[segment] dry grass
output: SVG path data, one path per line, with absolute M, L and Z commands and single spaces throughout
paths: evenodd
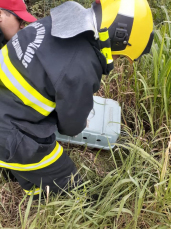
M 64 145 L 64 147 L 79 169 L 85 182 L 86 194 L 76 189 L 69 193 L 64 197 L 59 196 L 51 197 L 49 201 L 39 203 L 28 198 L 24 199 L 24 193 L 17 182 L 8 182 L 0 181 L 1 186 L 0 197 L 0 228 L 35 229 L 39 228 L 82 229 L 147 229 L 166 229 L 171 228 L 171 165 L 170 142 L 168 146 L 170 138 L 171 118 L 170 110 L 170 73 L 168 74 L 167 97 L 163 88 L 161 77 L 165 78 L 163 72 L 170 72 L 166 67 L 166 63 L 169 59 L 170 46 L 169 42 L 166 43 L 163 50 L 162 44 L 162 40 L 156 39 L 153 49 L 153 59 L 150 54 L 139 63 L 131 66 L 126 59 L 121 59 L 115 62 L 115 69 L 108 77 L 103 76 L 101 87 L 96 95 L 111 98 L 118 101 L 122 108 L 122 133 L 115 148 L 109 152 L 92 149 L 82 146 L 78 147 L 71 145 Z M 24 225 L 20 219 L 25 217 L 26 212 L 29 213 L 28 222 Z M 161 82 L 154 86 L 157 75 Z M 41 4 L 37 4 L 32 10 L 40 9 Z M 161 26 L 160 32 L 162 39 L 164 29 Z M 27 212 L 28 206 L 31 202 L 33 207 Z M 155 55 L 155 47 L 157 51 Z
M 4 227 L 12 228 L 17 227 L 20 225 L 19 210 L 19 205 L 22 200 L 24 197 L 24 193 L 20 186 L 17 182 L 7 182 L 1 186 L 0 193 L 0 204 L 1 202 L 0 209 L 0 218 L 1 226 Z M 25 212 L 27 205 L 27 200 L 25 200 L 21 208 L 22 213 L 25 214 Z

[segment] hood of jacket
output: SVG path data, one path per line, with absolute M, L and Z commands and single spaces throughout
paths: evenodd
M 94 12 L 92 8 L 85 9 L 83 6 L 76 2 L 72 1 L 68 1 L 51 10 L 50 14 L 52 19 L 52 28 L 51 32 L 52 36 L 55 36 L 61 38 L 70 38 L 87 31 L 93 31 L 95 40 L 96 39 L 98 39 L 99 35 L 98 36 L 97 25 L 96 20 Z
M 103 74 L 108 75 L 111 69 L 108 68 L 105 57 L 100 51 L 99 34 L 97 28 L 97 24 L 95 14 L 92 8 L 85 9 L 83 6 L 76 2 L 72 1 L 68 1 L 53 9 L 51 9 L 50 16 L 51 14 L 52 23 L 51 34 L 52 36 L 65 39 L 74 37 L 80 34 L 84 34 L 87 38 L 93 47 L 100 62 L 103 69 Z

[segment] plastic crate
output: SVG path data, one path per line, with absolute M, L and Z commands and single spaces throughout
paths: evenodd
M 108 150 L 114 147 L 114 144 L 117 140 L 120 133 L 121 125 L 121 109 L 118 103 L 118 102 L 115 101 L 111 99 L 106 99 L 96 96 L 94 96 L 94 107 L 92 111 L 90 113 L 87 120 L 87 126 L 81 133 L 74 137 L 71 137 L 59 134 L 57 131 L 56 136 L 57 141 L 79 145 L 84 145 L 84 144 L 90 147 Z

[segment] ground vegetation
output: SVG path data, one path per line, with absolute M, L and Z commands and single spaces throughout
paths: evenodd
M 1 174 L 0 189 L 0 228 L 43 229 L 47 228 L 52 229 L 77 229 L 137 229 L 166 229 L 171 228 L 171 125 L 171 21 L 170 17 L 171 1 L 167 0 L 163 1 L 151 0 L 149 2 L 152 8 L 155 22 L 155 38 L 151 52 L 132 65 L 123 57 L 115 62 L 115 69 L 108 77 L 103 76 L 100 90 L 96 95 L 117 100 L 122 108 L 122 131 L 115 148 L 107 152 L 102 150 L 89 149 L 85 146 L 80 147 L 76 147 L 72 145 L 64 145 L 68 153 L 75 162 L 83 177 L 83 189 L 76 188 L 70 192 L 67 192 L 65 196 L 47 196 L 46 200 L 33 201 L 33 196 L 27 197 L 21 189 L 17 182 L 13 182 L 9 179 L 6 181 Z M 47 0 L 39 1 L 27 0 L 30 11 L 39 18 L 48 15 L 50 8 L 60 4 L 66 1 Z M 84 1 L 78 0 L 86 7 L 90 6 L 91 1 Z

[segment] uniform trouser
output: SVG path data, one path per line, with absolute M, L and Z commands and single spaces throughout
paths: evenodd
M 69 188 L 66 186 L 73 186 L 78 184 L 79 180 L 79 176 L 76 174 L 77 170 L 74 163 L 66 153 L 64 152 L 62 147 L 56 142 L 56 138 L 55 134 L 54 134 L 46 139 L 41 139 L 30 135 L 17 129 L 12 129 L 10 134 L 7 138 L 6 145 L 6 151 L 4 151 L 4 155 L 7 154 L 8 156 L 6 162 L 0 160 L 0 166 L 11 170 L 11 171 L 16 178 L 23 189 L 30 194 L 30 190 L 35 186 L 37 188 L 35 194 L 39 194 L 39 189 L 41 185 L 42 190 L 46 190 L 46 186 L 49 186 L 51 192 L 58 193 L 62 191 L 62 189 Z M 69 182 L 73 180 L 73 183 Z
M 25 192 L 31 195 L 33 187 L 35 187 L 34 195 L 34 199 L 38 198 L 39 197 L 40 189 L 40 185 L 42 189 L 42 191 L 46 191 L 46 187 L 49 186 L 50 190 L 50 192 L 57 193 L 63 193 L 63 189 L 67 191 L 73 187 L 78 185 L 80 181 L 80 178 L 78 174 L 77 175 L 77 170 L 74 163 L 73 162 L 65 152 L 63 152 L 62 156 L 55 162 L 47 167 L 44 168 L 39 170 L 31 171 L 17 171 L 11 170 L 12 174 L 14 175 Z

